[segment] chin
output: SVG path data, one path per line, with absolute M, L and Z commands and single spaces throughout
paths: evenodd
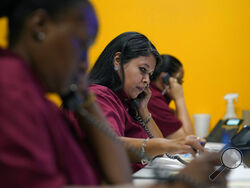
M 134 94 L 133 98 L 131 99 L 134 99 L 138 97 L 142 92 Z
M 138 94 L 127 94 L 127 95 L 129 99 L 133 99 L 137 98 Z

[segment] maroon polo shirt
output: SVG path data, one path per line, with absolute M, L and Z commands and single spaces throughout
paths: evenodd
M 45 91 L 41 83 L 24 61 L 12 52 L 0 49 L 0 183 L 1 187 L 16 188 L 16 187 L 25 188 L 58 188 L 67 185 L 96 185 L 100 183 L 98 176 L 97 168 L 94 163 L 96 163 L 90 150 L 85 140 L 85 136 L 81 131 L 71 112 L 65 112 L 58 108 L 52 103 L 45 98 Z
M 182 123 L 176 116 L 173 111 L 169 108 L 169 104 L 170 100 L 167 96 L 164 96 L 163 97 L 161 89 L 160 91 L 155 84 L 151 82 L 150 87 L 150 89 L 152 93 L 152 95 L 148 104 L 148 108 L 154 120 L 161 131 L 164 137 L 165 137 L 173 133 L 179 129 L 182 125 Z
M 129 100 L 125 92 L 121 91 L 115 93 L 110 89 L 104 86 L 95 84 L 91 84 L 89 87 L 90 90 L 96 94 L 96 99 L 100 106 L 104 114 L 109 122 L 111 127 L 114 129 L 118 136 L 128 137 L 135 138 L 148 138 L 147 134 L 141 125 L 136 121 L 132 118 L 128 112 L 129 106 Z M 135 163 L 137 164 L 132 164 L 132 167 L 133 171 L 136 171 L 143 167 L 145 167 L 140 163 Z

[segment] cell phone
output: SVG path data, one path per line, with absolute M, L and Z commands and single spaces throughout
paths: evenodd
M 66 93 L 62 95 L 61 96 L 63 102 L 62 105 L 63 108 L 68 109 L 74 111 L 78 109 L 83 103 L 84 101 L 82 97 L 77 93 L 78 87 L 74 84 L 72 84 Z
M 164 83 L 164 84 L 169 85 L 169 81 L 170 77 L 169 72 L 168 74 L 167 72 L 163 74 L 162 79 Z
M 130 107 L 134 109 L 138 109 L 142 100 L 146 97 L 146 93 L 144 91 L 138 95 L 137 98 L 133 99 L 132 101 L 131 99 L 130 106 Z

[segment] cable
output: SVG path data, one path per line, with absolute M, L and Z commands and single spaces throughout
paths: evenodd
M 140 124 L 146 132 L 147 134 L 150 138 L 154 138 L 154 137 L 150 131 L 147 127 L 143 120 L 142 119 L 139 115 L 138 112 L 135 117 L 135 118 Z M 174 160 L 178 160 L 180 162 L 185 165 L 189 164 L 181 158 L 181 157 L 177 155 L 173 155 L 166 153 L 164 154 L 169 158 Z

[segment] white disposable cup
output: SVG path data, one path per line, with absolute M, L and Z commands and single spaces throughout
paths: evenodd
M 196 136 L 197 136 L 202 138 L 208 135 L 208 132 L 210 124 L 210 118 L 211 118 L 210 114 L 193 114 L 194 124 Z

